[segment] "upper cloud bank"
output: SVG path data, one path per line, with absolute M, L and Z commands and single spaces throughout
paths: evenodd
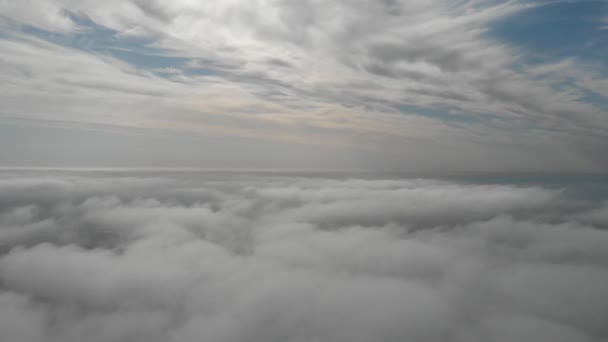
M 605 299 L 608 294 L 608 204 L 573 195 L 570 188 L 531 186 L 497 185 L 417 179 L 338 179 L 264 175 L 80 173 L 56 173 L 41 178 L 38 173 L 4 172 L 0 184 L 0 332 L 9 341 L 296 341 L 604 341 L 608 336 L 604 320 L 608 312 Z
M 227 137 L 226 141 L 214 141 L 214 156 L 199 160 L 189 155 L 178 160 L 174 155 L 187 153 L 178 141 L 162 142 L 149 136 L 144 144 L 160 151 L 154 155 L 141 154 L 132 163 L 110 155 L 101 166 L 194 166 L 233 167 L 215 156 L 230 152 L 234 161 L 253 155 L 259 160 L 269 154 L 268 142 L 283 145 L 282 155 L 298 155 L 315 168 L 405 169 L 412 171 L 440 169 L 486 171 L 582 171 L 605 172 L 608 168 L 605 152 L 608 128 L 606 112 L 606 68 L 603 60 L 583 58 L 596 52 L 603 41 L 602 21 L 570 22 L 574 31 L 581 25 L 597 27 L 598 33 L 582 43 L 580 54 L 562 56 L 543 49 L 529 51 L 493 33 L 495 26 L 534 8 L 563 2 L 444 0 L 349 1 L 287 0 L 249 1 L 87 1 L 37 0 L 0 2 L 0 54 L 2 120 L 14 120 L 27 125 L 70 127 L 76 130 L 120 131 L 127 136 L 163 135 L 168 136 Z M 5 157 L 14 165 L 68 165 L 60 156 L 43 164 L 33 150 L 22 155 Z M 43 155 L 65 155 L 80 166 L 92 166 L 81 151 L 42 144 L 36 148 L 51 150 Z M 247 155 L 231 147 L 239 138 L 253 141 Z M 266 161 L 266 167 L 293 167 L 293 161 Z M 18 133 L 1 145 L 27 144 Z M 45 140 L 69 139 L 48 128 Z M 208 140 L 190 142 L 207 150 Z M 302 153 L 302 145 L 312 147 L 312 153 Z M 552 35 L 550 26 L 538 39 Z M 251 167 L 249 160 L 236 167 Z

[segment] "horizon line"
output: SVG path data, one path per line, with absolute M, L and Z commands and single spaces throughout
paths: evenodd
M 545 175 L 580 176 L 608 176 L 608 172 L 591 172 L 545 171 L 476 171 L 470 170 L 443 172 L 429 171 L 385 170 L 353 169 L 331 169 L 277 168 L 243 168 L 199 167 L 74 167 L 52 166 L 0 166 L 0 172 L 13 171 L 58 171 L 81 172 L 131 172 L 135 171 L 144 172 L 161 172 L 165 171 L 176 172 L 216 172 L 239 173 L 343 173 L 366 174 L 383 174 L 404 175 L 421 176 L 425 175 L 430 176 L 471 176 L 475 175 L 484 176 L 522 176 Z

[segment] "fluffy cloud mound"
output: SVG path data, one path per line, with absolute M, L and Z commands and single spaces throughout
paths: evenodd
M 605 319 L 608 315 L 608 204 L 573 196 L 566 190 L 553 187 L 473 184 L 464 182 L 417 179 L 347 179 L 277 175 L 166 173 L 59 173 L 47 175 L 3 172 L 0 178 L 0 330 L 4 340 L 18 342 L 55 341 L 229 341 L 333 341 L 604 341 L 608 336 Z

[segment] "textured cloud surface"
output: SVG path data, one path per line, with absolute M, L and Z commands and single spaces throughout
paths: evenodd
M 475 184 L 468 181 L 319 177 L 262 174 L 128 173 L 41 173 L 3 172 L 0 182 L 0 332 L 6 341 L 175 341 L 297 341 L 604 341 L 608 336 L 605 320 L 608 311 L 608 204 L 583 195 L 567 186 Z
M 288 155 L 298 155 L 302 164 L 315 168 L 426 171 L 430 170 L 607 172 L 608 162 L 604 152 L 608 138 L 608 78 L 605 18 L 608 11 L 605 1 L 447 0 L 120 0 L 38 0 L 18 1 L 0 0 L 0 130 L 20 133 L 0 134 L 0 159 L 4 164 L 26 166 L 151 166 L 269 168 L 301 168 Z M 23 153 L 15 154 L 6 146 L 23 145 Z M 138 153 L 138 145 L 147 146 L 156 153 Z M 184 135 L 198 148 L 184 148 Z M 75 132 L 97 131 L 82 139 Z M 87 158 L 89 149 L 98 152 L 96 158 Z M 282 155 L 276 160 L 264 160 L 267 155 Z M 121 158 L 121 151 L 130 151 L 131 158 Z M 247 145 L 247 153 L 233 144 Z

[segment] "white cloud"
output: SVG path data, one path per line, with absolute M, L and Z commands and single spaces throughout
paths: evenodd
M 66 16 L 64 4 L 54 1 L 47 1 L 27 0 L 18 2 L 10 1 L 2 1 L 0 4 L 0 12 L 4 18 L 37 27 L 43 29 L 55 32 L 67 32 L 75 29 L 76 26 L 69 17 Z
M 564 75 L 563 68 L 580 71 L 584 68 L 574 58 L 557 70 L 554 65 L 525 68 L 521 56 L 525 53 L 494 39 L 487 34 L 493 23 L 528 8 L 531 4 L 519 1 L 382 1 L 172 1 L 60 1 L 40 0 L 21 5 L 1 3 L 0 13 L 11 21 L 53 31 L 95 30 L 75 22 L 74 15 L 85 16 L 98 25 L 117 31 L 116 44 L 120 47 L 120 39 L 136 35 L 151 40 L 151 44 L 171 55 L 188 58 L 186 65 L 212 71 L 206 75 L 191 75 L 186 69 L 173 68 L 151 71 L 148 67 L 127 65 L 111 57 L 41 43 L 14 32 L 1 42 L 4 117 L 30 118 L 181 131 L 300 144 L 348 146 L 352 153 L 371 159 L 389 150 L 380 160 L 383 164 L 404 154 L 432 170 L 444 151 L 475 170 L 510 161 L 510 165 L 498 165 L 496 169 L 604 171 L 607 162 L 599 153 L 608 128 L 603 110 L 587 101 L 578 87 L 563 87 L 574 73 L 580 87 L 602 93 L 603 79 L 586 80 L 579 71 Z M 465 120 L 416 116 L 414 107 L 464 116 Z M 472 159 L 496 154 L 491 164 Z M 39 10 L 54 19 L 42 20 Z M 552 160 L 537 161 L 539 155 Z M 430 161 L 417 155 L 431 155 Z
M 602 319 L 608 314 L 605 298 L 608 293 L 608 236 L 597 216 L 601 204 L 570 197 L 569 193 L 542 187 L 483 185 L 419 179 L 369 180 L 267 175 L 172 173 L 144 174 L 57 173 L 48 177 L 3 172 L 0 184 L 0 245 L 0 330 L 13 341 L 201 341 L 405 341 L 522 341 L 601 341 L 608 333 Z M 27 227 L 51 220 L 57 224 L 32 231 Z M 16 240 L 3 233 L 20 228 L 24 236 Z M 324 226 L 322 221 L 332 215 L 332 227 Z

